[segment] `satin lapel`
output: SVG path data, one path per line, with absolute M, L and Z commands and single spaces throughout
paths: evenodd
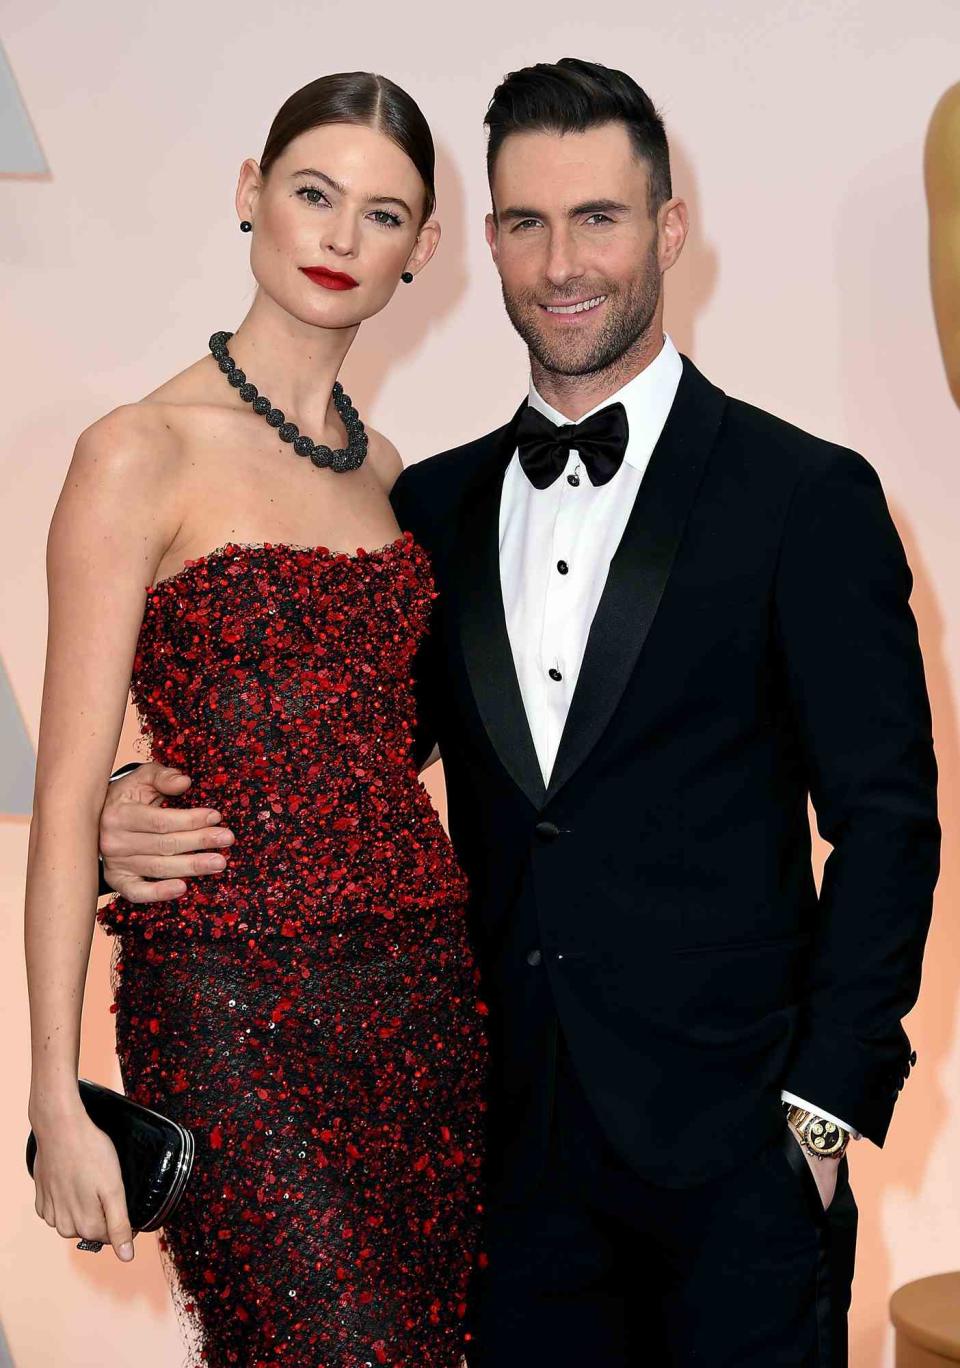
M 686 357 L 675 401 L 645 473 L 622 538 L 610 565 L 608 577 L 588 637 L 584 657 L 545 799 L 550 801 L 590 754 L 612 718 L 650 631 L 723 413 L 725 394 L 711 385 Z
M 454 569 L 456 590 L 455 607 L 465 664 L 480 718 L 505 770 L 538 810 L 544 802 L 545 786 L 523 703 L 507 629 L 501 588 L 499 546 L 499 518 L 501 493 L 505 471 L 515 449 L 515 431 L 526 400 L 495 442 L 494 449 L 463 504 Z

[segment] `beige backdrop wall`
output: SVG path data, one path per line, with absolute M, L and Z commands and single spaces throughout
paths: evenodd
M 945 863 L 920 1004 L 908 1024 L 919 1058 L 883 1154 L 864 1141 L 851 1156 L 862 1231 L 851 1328 L 854 1368 L 892 1364 L 886 1297 L 903 1280 L 960 1265 L 960 1062 L 957 813 L 960 801 L 956 682 L 960 675 L 960 547 L 956 539 L 960 425 L 941 371 L 928 295 L 920 153 L 926 124 L 938 95 L 960 75 L 960 11 L 953 0 L 834 0 L 804 9 L 784 0 L 689 1 L 670 6 L 607 0 L 601 6 L 493 0 L 465 7 L 429 0 L 418 5 L 169 1 L 157 6 L 3 0 L 2 41 L 51 171 L 46 178 L 5 178 L 0 185 L 2 331 L 0 653 L 29 736 L 36 740 L 45 635 L 44 536 L 76 434 L 98 414 L 144 393 L 202 353 L 212 330 L 236 326 L 251 296 L 246 239 L 238 233 L 231 198 L 241 158 L 258 153 L 275 107 L 298 86 L 325 71 L 368 68 L 393 76 L 420 100 L 437 136 L 443 248 L 425 276 L 361 333 L 345 378 L 363 413 L 394 438 L 408 462 L 488 430 L 510 414 L 525 389 L 525 358 L 503 315 L 497 281 L 484 246 L 483 110 L 495 84 L 508 69 L 573 53 L 630 69 L 666 113 L 678 188 L 693 209 L 692 241 L 668 284 L 668 328 L 715 382 L 826 437 L 858 448 L 878 467 L 916 575 L 915 603 L 927 662 L 943 781 Z M 22 1162 L 29 1061 L 20 929 L 26 820 L 0 821 L 0 1021 L 5 1119 L 1 1134 L 0 1316 L 18 1368 L 175 1365 L 182 1354 L 151 1236 L 141 1239 L 134 1268 L 80 1254 L 37 1219 Z M 87 991 L 83 1071 L 115 1081 L 105 938 L 98 932 Z

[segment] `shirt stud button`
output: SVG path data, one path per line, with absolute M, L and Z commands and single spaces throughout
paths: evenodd
M 569 570 L 569 566 L 567 562 L 561 559 L 557 564 L 557 569 L 561 575 L 566 575 Z
M 556 682 L 562 681 L 562 674 L 557 668 L 551 668 L 548 673 L 550 678 Z
M 568 484 L 575 487 L 579 486 L 580 482 L 579 476 L 575 474 L 571 474 L 567 476 Z

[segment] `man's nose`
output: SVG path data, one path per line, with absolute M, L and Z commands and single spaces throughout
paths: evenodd
M 556 232 L 551 235 L 546 270 L 547 279 L 553 285 L 559 287 L 578 277 L 583 273 L 574 244 L 569 234 L 565 232 Z

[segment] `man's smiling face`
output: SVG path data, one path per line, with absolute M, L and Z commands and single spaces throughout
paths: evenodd
M 636 154 L 624 123 L 610 122 L 580 132 L 526 131 L 509 134 L 497 153 L 491 189 L 497 216 L 487 215 L 486 236 L 499 272 L 508 316 L 534 357 L 546 370 L 569 376 L 590 374 L 610 367 L 659 320 L 663 272 L 680 252 L 666 243 L 648 203 L 649 166 Z

